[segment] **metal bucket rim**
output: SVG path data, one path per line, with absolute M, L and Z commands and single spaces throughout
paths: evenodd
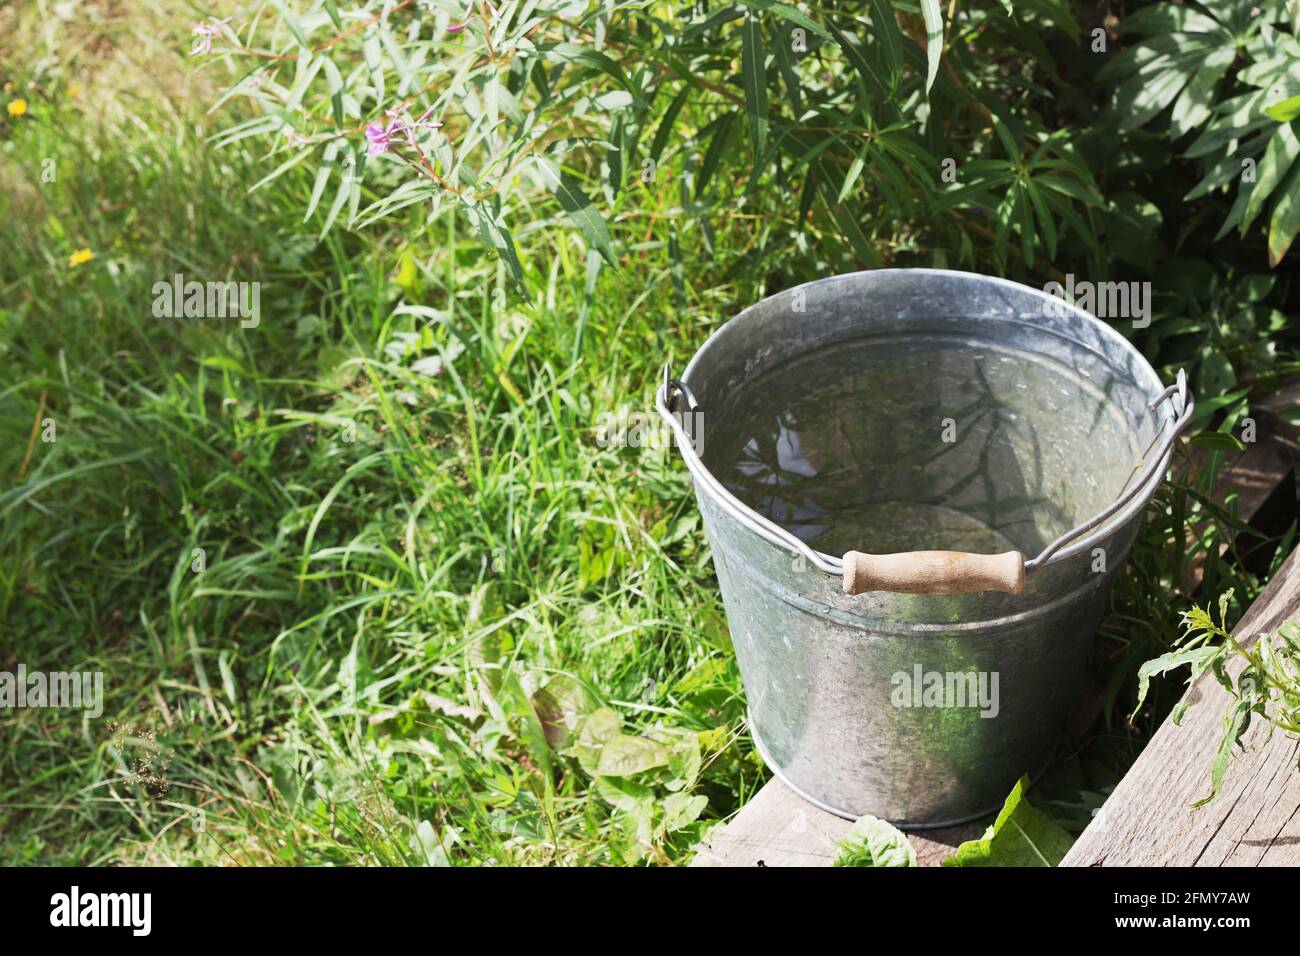
M 1015 281 L 961 270 L 926 268 L 887 268 L 852 272 L 808 281 L 765 297 L 751 304 L 715 329 L 694 353 L 681 377 L 687 383 L 710 348 L 718 348 L 717 343 L 728 329 L 777 297 L 805 289 L 874 276 L 891 277 L 895 276 L 918 277 L 928 276 L 955 277 L 1003 286 L 1021 294 L 1027 293 L 1079 317 L 1103 338 L 1108 340 L 1135 361 L 1137 372 L 1148 378 L 1153 399 L 1167 389 L 1148 360 L 1121 334 L 1088 312 L 1063 299 Z M 1111 536 L 1146 508 L 1164 478 L 1172 459 L 1173 447 L 1171 443 L 1147 478 L 1133 490 L 1125 505 L 1088 532 L 1056 550 L 1040 563 L 1026 566 L 1026 574 L 1068 560 Z M 674 438 L 679 452 L 692 473 L 697 466 L 714 478 L 713 482 L 703 483 L 702 492 L 722 504 L 741 511 L 755 519 L 762 520 L 760 515 L 725 488 L 684 442 L 679 430 Z M 1166 427 L 1176 427 L 1181 415 L 1185 423 L 1193 405 L 1189 394 L 1183 398 L 1183 407 L 1151 408 L 1160 415 L 1157 434 Z M 1091 352 L 1097 352 L 1093 347 L 1053 330 L 1044 330 Z M 1034 325 L 1019 319 L 1007 319 L 1027 325 Z

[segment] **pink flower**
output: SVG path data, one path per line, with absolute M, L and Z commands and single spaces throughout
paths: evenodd
M 193 47 L 190 52 L 190 56 L 212 53 L 212 39 L 221 35 L 221 26 L 230 22 L 230 18 L 218 19 L 212 16 L 209 23 L 200 23 L 192 30 L 192 34 L 195 38 Z
M 443 124 L 427 120 L 434 107 L 430 107 L 419 119 L 412 122 L 404 120 L 399 110 L 390 110 L 385 113 L 388 118 L 387 125 L 373 124 L 366 126 L 365 134 L 369 144 L 367 151 L 369 157 L 387 152 L 392 145 L 394 137 L 403 136 L 412 147 L 418 148 L 415 139 L 415 131 L 419 129 L 440 129 Z
M 454 25 L 449 27 L 446 32 L 449 34 L 459 33 L 465 29 L 466 24 L 460 24 L 458 25 Z
M 367 150 L 367 156 L 373 156 L 387 152 L 390 144 L 391 132 L 384 127 L 377 124 L 371 124 L 365 128 L 365 134 L 370 144 Z

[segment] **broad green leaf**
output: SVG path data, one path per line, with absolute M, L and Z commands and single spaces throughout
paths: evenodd
M 1127 132 L 1143 126 L 1171 104 L 1195 74 L 1199 62 L 1193 55 L 1176 58 L 1171 57 L 1164 61 L 1165 68 L 1151 75 L 1140 73 L 1123 84 L 1115 93 L 1115 107 L 1119 120 L 1119 130 Z
M 684 791 L 694 787 L 698 780 L 703 764 L 703 759 L 698 734 L 688 731 L 675 732 L 677 739 L 671 743 L 666 773 L 669 778 L 665 785 L 672 791 Z
M 1177 139 L 1202 126 L 1212 115 L 1214 96 L 1219 82 L 1233 61 L 1236 49 L 1230 47 L 1216 49 L 1210 52 L 1177 98 L 1170 116 L 1169 136 Z
M 1188 7 L 1166 1 L 1144 8 L 1120 19 L 1120 31 L 1129 34 L 1154 35 L 1181 32 L 1203 33 L 1221 31 L 1226 32 L 1217 21 Z
M 1198 373 L 1199 382 L 1197 392 L 1209 396 L 1214 396 L 1233 388 L 1237 383 L 1237 377 L 1231 360 L 1224 350 L 1213 344 L 1205 344 L 1198 353 L 1199 368 Z
M 681 829 L 696 821 L 708 805 L 708 798 L 703 795 L 692 795 L 683 791 L 669 794 L 663 801 L 664 818 L 661 825 L 664 832 L 670 833 Z
M 994 823 L 980 839 L 961 843 L 954 855 L 942 861 L 944 866 L 976 867 L 989 866 L 1035 867 L 1055 867 L 1063 859 L 1073 842 L 1070 835 L 1029 803 L 1025 797 L 1028 781 L 1027 775 L 1016 783 Z
M 905 834 L 887 822 L 868 815 L 858 819 L 838 846 L 834 866 L 839 867 L 917 867 L 916 852 Z
M 1238 187 L 1249 192 L 1248 199 L 1242 215 L 1240 228 L 1243 233 L 1263 209 L 1268 199 L 1291 171 L 1300 157 L 1300 141 L 1291 122 L 1279 126 L 1276 131 L 1269 139 L 1264 155 L 1257 168 L 1255 183 Z
M 1293 96 L 1265 108 L 1266 114 L 1281 123 L 1288 123 L 1300 116 L 1300 96 Z
M 1241 140 L 1253 131 L 1272 125 L 1275 121 L 1263 114 L 1262 108 L 1266 95 L 1265 90 L 1222 102 L 1216 108 L 1215 118 L 1191 144 L 1183 155 L 1192 158 L 1198 158 L 1216 152 L 1234 140 Z
M 551 747 L 557 750 L 563 749 L 575 738 L 582 722 L 594 710 L 594 701 L 583 682 L 570 674 L 560 674 L 552 678 L 532 695 L 532 704 L 541 723 L 546 740 Z
M 580 760 L 588 759 L 593 765 L 604 745 L 621 734 L 622 718 L 616 711 L 607 707 L 600 707 L 578 720 L 577 737 L 573 750 Z
M 1294 164 L 1282 184 L 1280 197 L 1272 212 L 1268 233 L 1268 253 L 1270 266 L 1275 268 L 1286 254 L 1300 228 L 1300 165 Z
M 1280 625 L 1277 632 L 1280 639 L 1284 641 L 1289 647 L 1293 654 L 1300 654 L 1300 621 L 1294 620 L 1289 620 Z
M 606 743 L 600 752 L 595 772 L 602 776 L 624 777 L 634 775 L 656 767 L 665 766 L 669 760 L 669 749 L 663 745 L 644 737 L 628 735 L 619 735 Z
M 616 808 L 612 818 L 631 843 L 624 850 L 622 858 L 625 863 L 635 863 L 645 858 L 653 844 L 653 822 L 655 814 L 655 795 L 653 789 L 625 778 L 609 777 L 597 777 L 594 783 L 594 791 Z
M 598 778 L 594 781 L 596 790 L 600 797 L 621 811 L 628 813 L 635 813 L 643 808 L 647 810 L 653 810 L 654 792 L 651 787 L 633 781 L 620 778 Z

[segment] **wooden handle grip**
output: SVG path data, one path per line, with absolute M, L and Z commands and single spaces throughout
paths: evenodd
M 918 594 L 951 594 L 990 591 L 1020 593 L 1024 585 L 1025 574 L 1023 554 L 1015 551 L 991 555 L 946 551 L 923 551 L 878 555 L 850 551 L 843 556 L 843 588 L 850 596 L 874 590 Z

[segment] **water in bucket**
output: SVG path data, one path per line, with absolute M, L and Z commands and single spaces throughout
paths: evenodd
M 1032 555 L 1054 538 L 1109 505 L 1137 474 L 1142 450 L 1128 421 L 1085 372 L 1048 357 L 954 335 L 875 335 L 802 355 L 745 384 L 709 424 L 706 458 L 710 469 L 743 503 L 788 529 L 816 549 L 836 556 L 849 550 L 882 553 L 929 549 L 993 553 L 1015 550 Z

